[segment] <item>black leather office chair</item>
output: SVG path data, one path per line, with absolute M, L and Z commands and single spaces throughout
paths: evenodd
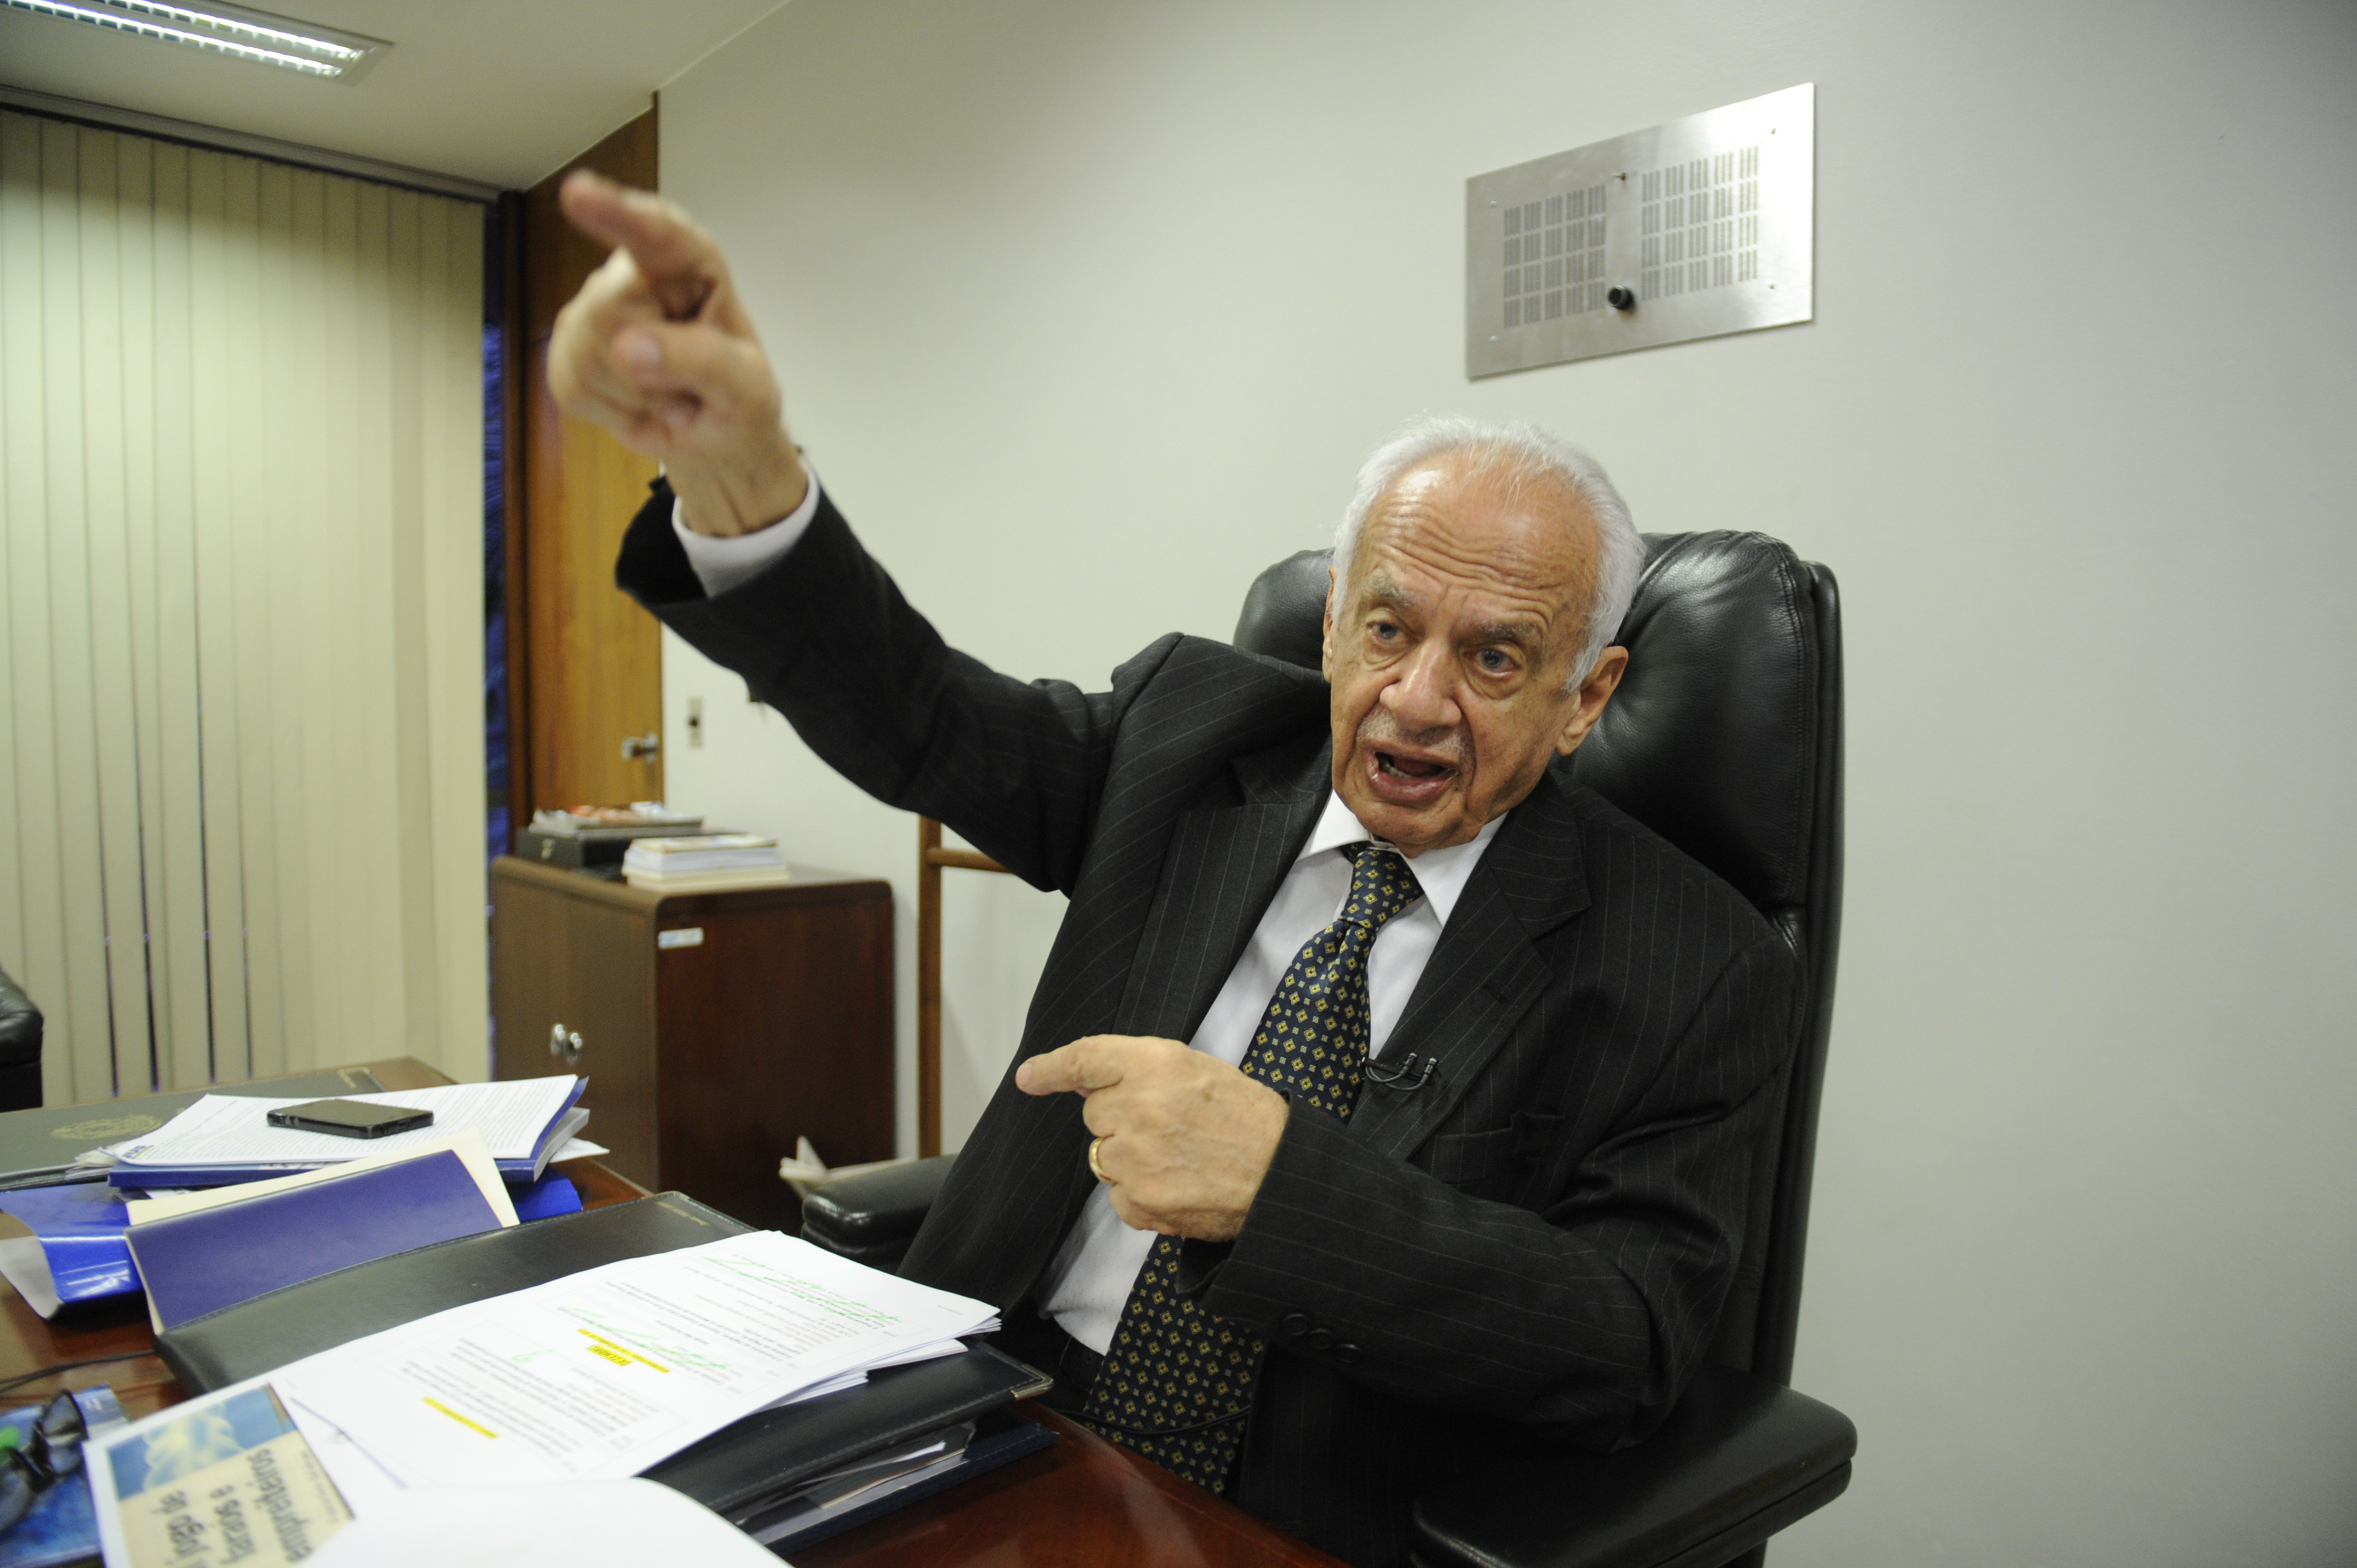
M 1556 767 L 1638 818 L 1742 891 L 1793 946 L 1806 968 L 1805 991 L 1774 1132 L 1757 1152 L 1744 1252 L 1710 1359 L 1665 1424 L 1645 1442 L 1608 1456 L 1535 1445 L 1514 1465 L 1417 1499 L 1415 1555 L 1431 1568 L 1708 1568 L 1760 1559 L 1767 1537 L 1839 1495 L 1848 1482 L 1856 1432 L 1845 1416 L 1789 1389 L 1818 1107 L 1839 940 L 1842 815 L 1842 705 L 1838 601 L 1832 574 L 1763 534 L 1712 532 L 1648 537 L 1649 563 L 1620 639 L 1632 650 L 1630 671 L 1587 742 Z M 947 1171 L 942 1158 L 820 1187 L 805 1204 L 805 1237 L 883 1267 L 896 1263 Z M 1313 668 L 1318 664 L 1328 552 L 1303 552 L 1264 571 L 1247 595 L 1235 645 Z
M 44 1030 L 44 1016 L 21 988 L 4 972 L 0 972 L 0 1112 L 37 1108 L 44 1102 L 40 1066 Z

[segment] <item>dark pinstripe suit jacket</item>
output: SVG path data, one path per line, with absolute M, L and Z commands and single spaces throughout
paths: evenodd
M 1594 794 L 1548 779 L 1511 814 L 1469 880 L 1384 1055 L 1437 1064 L 1423 1088 L 1367 1086 L 1351 1122 L 1295 1113 L 1241 1236 L 1224 1247 L 1190 1244 L 1189 1272 L 1207 1306 L 1272 1342 L 1236 1489 L 1242 1505 L 1358 1563 L 1396 1561 L 1415 1493 L 1536 1439 L 1609 1448 L 1651 1430 L 1708 1343 L 1739 1251 L 1750 1155 L 1792 1030 L 1798 970 L 1788 950 L 1739 895 Z M 669 528 L 670 494 L 661 488 L 625 541 L 619 580 L 693 644 L 738 672 L 839 770 L 888 803 L 937 816 L 1031 882 L 1071 899 L 1033 1001 L 1017 1059 L 1099 1031 L 1189 1038 L 1316 821 L 1329 787 L 1328 689 L 1315 674 L 1199 639 L 1166 636 L 1120 668 L 1105 693 L 1003 677 L 945 647 L 828 505 L 781 565 L 716 599 L 705 599 Z M 903 1265 L 909 1276 L 1010 1307 L 1028 1298 L 1091 1188 L 1079 1099 L 1022 1095 L 1009 1069 Z

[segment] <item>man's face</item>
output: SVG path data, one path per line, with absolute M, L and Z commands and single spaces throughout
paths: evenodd
M 1609 649 L 1580 689 L 1566 691 L 1596 575 L 1596 532 L 1577 495 L 1549 485 L 1527 486 L 1520 499 L 1463 472 L 1462 457 L 1444 455 L 1403 474 L 1371 511 L 1351 564 L 1351 581 L 1330 584 L 1325 624 L 1324 671 L 1330 683 L 1334 788 L 1364 826 L 1409 854 L 1463 843 L 1530 794 L 1554 755 L 1568 755 L 1588 735 L 1626 665 L 1626 650 Z

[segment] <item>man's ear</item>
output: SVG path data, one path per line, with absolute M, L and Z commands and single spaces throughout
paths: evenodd
M 1602 650 L 1591 673 L 1579 689 L 1576 707 L 1554 747 L 1559 756 L 1569 756 L 1587 739 L 1624 675 L 1630 660 L 1627 648 L 1616 646 Z
M 1333 567 L 1329 567 L 1329 585 L 1323 615 L 1321 646 L 1321 675 L 1330 683 L 1332 680 L 1334 650 L 1334 607 L 1336 582 Z

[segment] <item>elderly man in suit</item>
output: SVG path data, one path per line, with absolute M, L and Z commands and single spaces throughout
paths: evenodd
M 742 674 L 830 764 L 889 804 L 938 816 L 1027 879 L 1071 897 L 1017 1057 L 903 1264 L 912 1277 L 1000 1304 L 1017 1348 L 1057 1370 L 1061 1402 L 1102 1433 L 1357 1563 L 1397 1562 L 1415 1492 L 1536 1440 L 1609 1447 L 1641 1437 L 1666 1412 L 1710 1337 L 1739 1251 L 1749 1171 L 1792 1026 L 1794 957 L 1738 894 L 1598 798 L 1549 773 L 1591 731 L 1627 661 L 1609 640 L 1633 593 L 1643 553 L 1618 497 L 1592 461 L 1534 428 L 1426 421 L 1371 458 L 1339 539 L 1326 617 L 1323 677 L 1195 638 L 1165 637 L 1119 668 L 1103 693 L 1004 677 L 947 647 L 861 548 L 781 429 L 780 391 L 716 246 L 672 206 L 579 175 L 563 191 L 572 220 L 616 251 L 558 319 L 549 370 L 560 403 L 667 464 L 621 551 L 619 582 L 697 648 Z

